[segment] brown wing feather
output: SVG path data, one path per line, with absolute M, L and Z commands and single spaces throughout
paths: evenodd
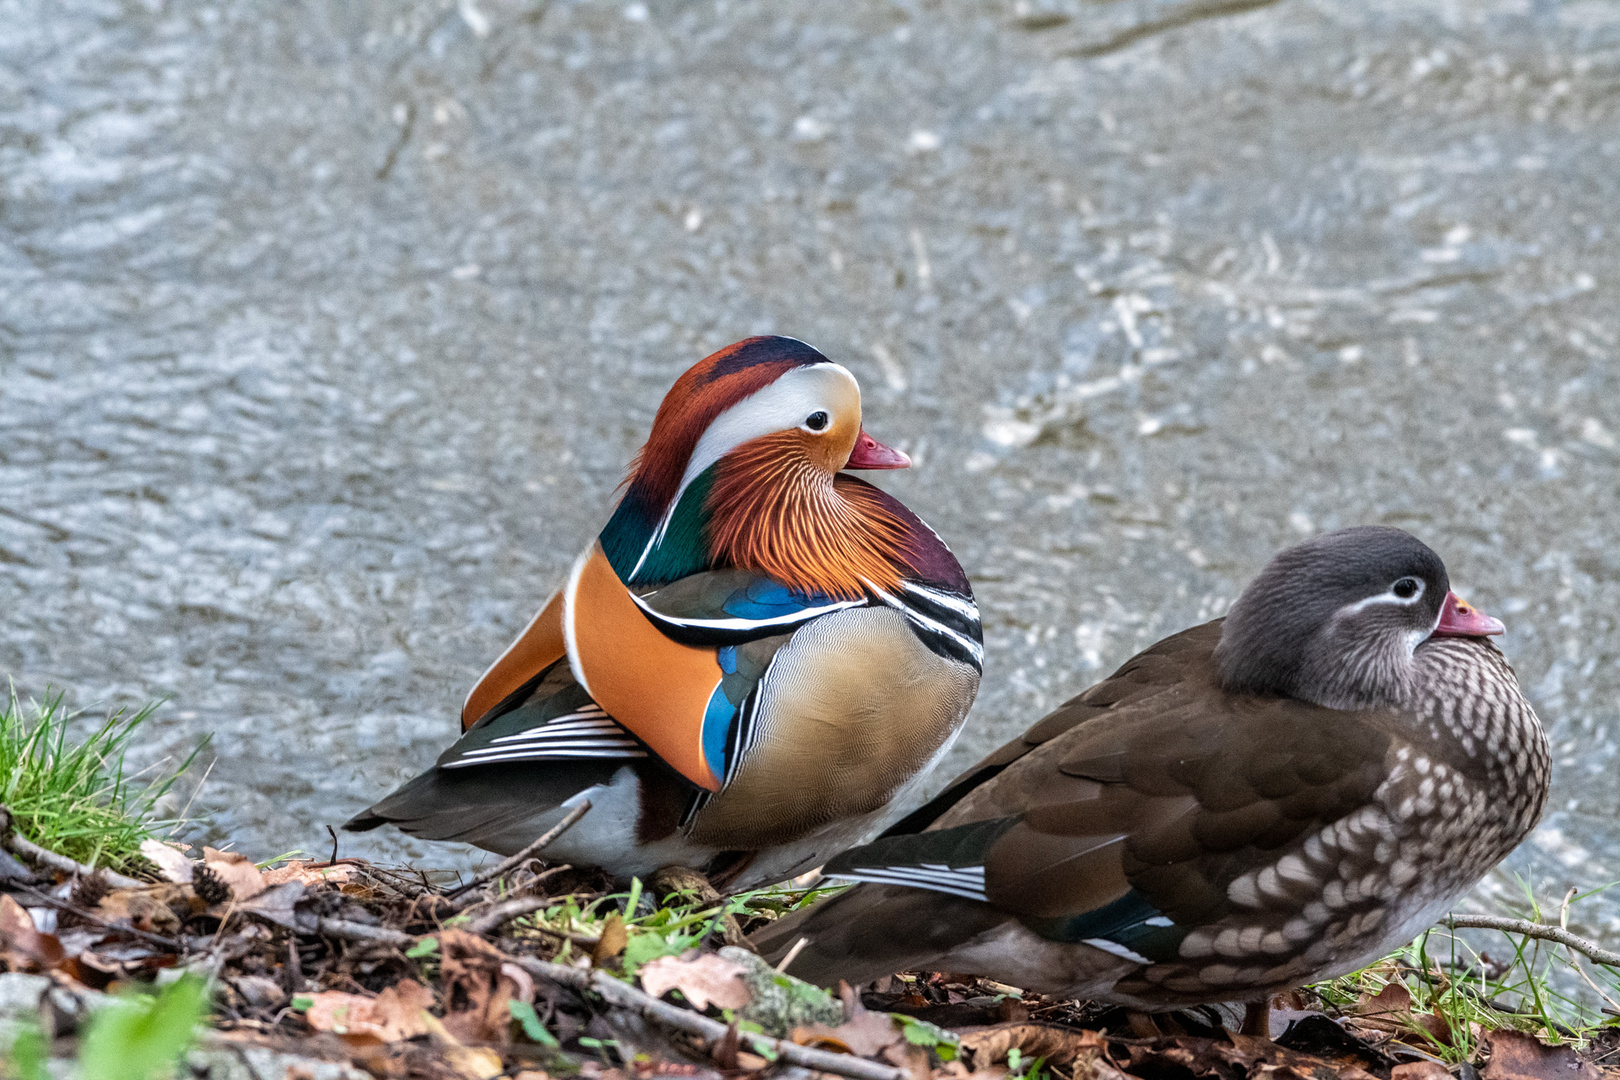
M 986 889 L 992 903 L 1008 913 L 1041 919 L 1093 911 L 1133 889 L 1179 923 L 1219 918 L 1228 907 L 1227 886 L 1240 875 L 1369 802 L 1383 777 L 1396 717 L 1371 711 L 1349 714 L 1286 699 L 1233 696 L 1219 689 L 1211 658 L 1219 624 L 1207 624 L 1161 642 L 1043 721 L 1007 749 L 1022 743 L 996 775 L 961 797 L 935 824 L 942 829 L 992 817 L 1020 816 L 1020 823 L 996 839 L 986 858 Z
M 1353 969 L 1407 939 L 1518 842 L 1533 825 L 1546 790 L 1546 744 L 1509 671 L 1476 643 L 1428 646 L 1437 688 L 1410 713 L 1331 711 L 1293 700 L 1226 694 L 1216 681 L 1211 657 L 1219 623 L 1192 629 L 1156 645 L 998 751 L 884 838 L 835 859 L 846 868 L 883 867 L 883 882 L 904 882 L 908 866 L 923 871 L 912 885 L 863 885 L 795 917 L 792 928 L 811 937 L 808 965 L 820 979 L 901 959 L 908 965 L 978 973 L 1032 987 L 1149 1007 L 1253 997 Z M 987 904 L 932 892 L 948 865 L 956 889 L 968 888 L 979 864 Z M 1454 706 L 1472 696 L 1497 710 L 1481 719 Z M 1517 758 L 1483 748 L 1510 745 Z

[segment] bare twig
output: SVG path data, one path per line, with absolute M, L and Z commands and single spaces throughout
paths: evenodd
M 809 937 L 801 936 L 788 951 L 780 962 L 774 967 L 778 973 L 783 973 L 809 942 Z
M 1455 914 L 1448 917 L 1448 925 L 1453 928 L 1470 928 L 1494 930 L 1552 942 L 1569 948 L 1586 956 L 1595 963 L 1620 968 L 1620 952 L 1607 950 L 1589 940 L 1573 934 L 1561 927 L 1512 918 Z
M 451 902 L 452 912 L 474 918 L 473 914 L 480 907 L 515 901 L 521 897 L 526 899 L 533 898 L 535 891 L 546 879 L 573 868 L 570 864 L 561 864 L 534 875 L 513 889 L 503 897 L 492 899 L 475 899 L 470 896 Z M 514 918 L 536 908 L 518 911 Z M 484 914 L 480 913 L 475 917 L 481 920 Z
M 11 814 L 7 808 L 0 806 L 0 829 L 8 830 L 7 845 L 13 852 L 25 856 L 38 864 L 68 873 L 87 877 L 97 872 L 96 868 L 82 864 L 68 857 L 44 848 L 30 841 L 12 826 Z M 100 871 L 108 883 L 121 888 L 144 887 L 145 883 L 102 867 Z
M 1071 55 L 1090 58 L 1117 52 L 1142 40 L 1198 21 L 1242 13 L 1271 5 L 1278 0 L 1192 0 L 1188 3 L 1168 5 L 1169 11 L 1164 17 L 1125 27 L 1101 39 L 1085 42 L 1063 51 L 1063 55 Z
M 463 929 L 475 934 L 491 934 L 512 920 L 546 907 L 551 901 L 546 897 L 528 896 L 505 901 L 496 905 L 469 921 Z
M 713 1042 L 727 1036 L 728 1026 L 689 1010 L 660 1001 L 601 972 L 578 969 L 526 957 L 510 957 L 510 961 L 536 976 L 596 994 L 611 1005 L 632 1010 L 646 1017 Z M 851 1055 L 833 1053 L 758 1034 L 738 1031 L 738 1037 L 758 1051 L 787 1063 L 858 1080 L 904 1080 L 909 1075 L 903 1070 Z
M 463 928 L 469 932 L 482 935 L 493 934 L 508 922 L 541 909 L 552 903 L 551 898 L 527 896 L 505 901 L 492 907 L 467 923 Z M 555 929 L 541 925 L 531 927 L 535 931 L 569 941 L 585 949 L 594 949 L 600 942 L 600 937 Z
M 30 894 L 32 899 L 82 920 L 110 931 L 135 937 L 173 950 L 178 953 L 187 951 L 187 944 L 179 940 L 110 921 L 78 906 L 25 884 L 17 886 Z
M 593 806 L 588 799 L 576 806 L 568 815 L 530 844 L 492 869 L 477 875 L 464 884 L 444 895 L 452 900 L 490 881 L 498 878 L 521 865 L 553 842 L 582 818 Z
M 594 951 L 600 943 L 600 937 L 568 931 L 561 931 L 542 926 L 536 926 L 531 928 L 538 932 L 554 936 L 571 942 L 582 949 Z
M 406 948 L 416 940 L 413 936 L 393 929 L 329 917 L 320 917 L 316 926 L 319 933 L 344 940 L 387 945 L 399 948 Z

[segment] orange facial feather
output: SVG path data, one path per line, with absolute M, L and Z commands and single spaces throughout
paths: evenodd
M 710 515 L 707 537 L 712 554 L 726 563 L 762 573 L 789 587 L 845 598 L 863 596 L 866 582 L 892 590 L 910 565 L 907 527 L 875 499 L 872 488 L 837 483 L 835 473 L 812 460 L 819 447 L 806 432 L 793 430 L 762 437 L 737 447 L 722 460 L 706 504 Z

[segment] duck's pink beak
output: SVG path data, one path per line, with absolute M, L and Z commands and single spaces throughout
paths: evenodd
M 1437 636 L 1454 636 L 1483 637 L 1503 634 L 1506 630 L 1504 624 L 1463 600 L 1454 592 L 1448 592 L 1444 602 L 1441 617 L 1433 633 Z
M 903 452 L 890 447 L 878 441 L 861 429 L 845 468 L 852 469 L 886 470 L 907 468 L 911 463 L 910 458 Z

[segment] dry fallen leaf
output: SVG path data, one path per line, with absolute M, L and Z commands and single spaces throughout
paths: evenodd
M 210 847 L 204 847 L 204 863 L 230 887 L 233 899 L 239 902 L 256 896 L 267 888 L 263 876 L 252 861 L 238 852 L 222 852 Z
M 703 954 L 689 961 L 672 956 L 658 958 L 640 967 L 640 977 L 644 990 L 653 997 L 660 997 L 672 989 L 679 990 L 695 1009 L 705 1010 L 712 1005 L 720 1008 L 741 1009 L 750 1003 L 751 995 L 745 982 L 745 969 L 740 965 L 714 954 Z
M 1238 1074 L 1253 1077 L 1316 1077 L 1335 1076 L 1342 1080 L 1374 1080 L 1373 1074 L 1357 1066 L 1336 1067 L 1323 1059 L 1291 1050 L 1266 1038 L 1231 1033 L 1218 1039 L 1181 1035 L 1132 1044 L 1122 1048 L 1130 1056 L 1124 1070 L 1132 1076 L 1155 1075 L 1169 1071 L 1201 1077 L 1231 1076 L 1235 1065 Z
M 155 839 L 149 838 L 142 841 L 139 847 L 141 854 L 158 867 L 165 879 L 171 882 L 180 883 L 191 882 L 194 864 L 181 850 L 171 845 Z
M 1410 993 L 1407 988 L 1399 983 L 1389 983 L 1376 995 L 1364 995 L 1352 1010 L 1355 1016 L 1371 1018 L 1387 1018 L 1404 1016 L 1412 1011 L 1412 1001 Z
M 904 1038 L 889 1014 L 866 1010 L 852 993 L 845 996 L 847 1021 L 836 1027 L 819 1024 L 794 1029 L 791 1034 L 792 1042 L 802 1045 L 865 1056 L 873 1056 Z M 841 990 L 848 988 L 841 983 Z
M 296 906 L 304 897 L 306 888 L 300 881 L 289 881 L 267 890 L 246 903 L 237 905 L 238 911 L 290 929 L 299 929 Z
M 1341 1072 L 1353 1068 L 1362 1072 L 1382 1075 L 1397 1063 L 1343 1024 L 1323 1014 L 1290 1010 L 1286 1012 L 1273 1008 L 1271 1034 L 1276 1043 L 1296 1052 L 1322 1059 Z M 1279 1023 L 1278 1016 L 1292 1017 L 1287 1023 Z
M 293 860 L 283 866 L 262 872 L 262 879 L 265 887 L 273 887 L 291 881 L 297 881 L 306 886 L 329 883 L 342 885 L 350 880 L 351 868 L 346 865 L 341 865 L 315 868 L 299 860 Z
M 959 1060 L 938 1065 L 931 1071 L 936 1080 L 1005 1080 L 1008 1074 L 1004 1068 L 973 1070 Z M 1077 1072 L 1075 1080 L 1104 1080 L 1103 1076 L 1089 1077 Z M 1107 1080 L 1115 1080 L 1111 1076 Z
M 505 1043 L 509 1037 L 511 1018 L 509 1002 L 515 997 L 521 998 L 526 988 L 532 1001 L 533 981 L 528 978 L 520 981 L 510 972 L 522 970 L 507 961 L 505 955 L 484 939 L 465 931 L 449 929 L 438 933 L 441 987 L 446 1010 L 443 1023 L 447 1031 L 461 1042 Z
M 613 912 L 604 923 L 597 943 L 592 952 L 592 963 L 598 965 L 622 953 L 628 943 L 628 934 L 621 916 L 618 912 Z
M 166 882 L 145 887 L 114 890 L 98 902 L 96 911 L 99 916 L 114 923 L 123 923 L 143 931 L 172 935 L 180 931 L 182 915 L 202 910 L 201 905 L 187 885 Z
M 1407 1037 L 1404 1041 L 1422 1046 L 1427 1044 L 1422 1036 L 1410 1031 L 1415 1027 L 1426 1033 L 1435 1044 L 1451 1046 L 1453 1038 L 1449 1023 L 1433 1010 L 1415 1010 L 1410 993 L 1407 988 L 1399 983 L 1390 983 L 1374 996 L 1363 996 L 1352 1011 L 1357 1025 L 1365 1028 Z
M 0 895 L 0 953 L 10 970 L 49 970 L 64 960 L 64 951 L 58 938 L 53 934 L 43 933 L 38 930 L 28 912 L 9 895 Z
M 260 1008 L 276 1008 L 286 1000 L 287 994 L 279 981 L 265 976 L 244 974 L 229 979 L 230 984 L 249 1005 Z
M 1395 1065 L 1391 1071 L 1391 1080 L 1452 1080 L 1452 1073 L 1439 1063 L 1434 1061 L 1423 1060 Z
M 1019 1048 L 1025 1059 L 1044 1058 L 1055 1065 L 1066 1066 L 1075 1061 L 1091 1062 L 1106 1058 L 1106 1041 L 1099 1033 L 1039 1023 L 1022 1022 L 963 1029 L 959 1033 L 962 1056 L 981 1070 L 1005 1059 L 1010 1049 Z
M 433 993 L 413 980 L 406 979 L 385 990 L 375 998 L 336 991 L 324 991 L 310 995 L 313 1003 L 304 1014 L 306 1020 L 314 1029 L 353 1038 L 392 1042 L 428 1033 L 425 1010 L 433 1004 Z
M 1491 1056 L 1481 1072 L 1483 1080 L 1600 1080 L 1605 1074 L 1589 1062 L 1581 1060 L 1570 1046 L 1547 1046 L 1532 1036 L 1511 1030 L 1496 1030 L 1487 1035 Z
M 491 1080 L 502 1075 L 505 1071 L 501 1056 L 490 1048 L 466 1046 L 436 1018 L 428 1013 L 422 1013 L 423 1021 L 428 1033 L 438 1045 L 445 1061 L 465 1080 Z

